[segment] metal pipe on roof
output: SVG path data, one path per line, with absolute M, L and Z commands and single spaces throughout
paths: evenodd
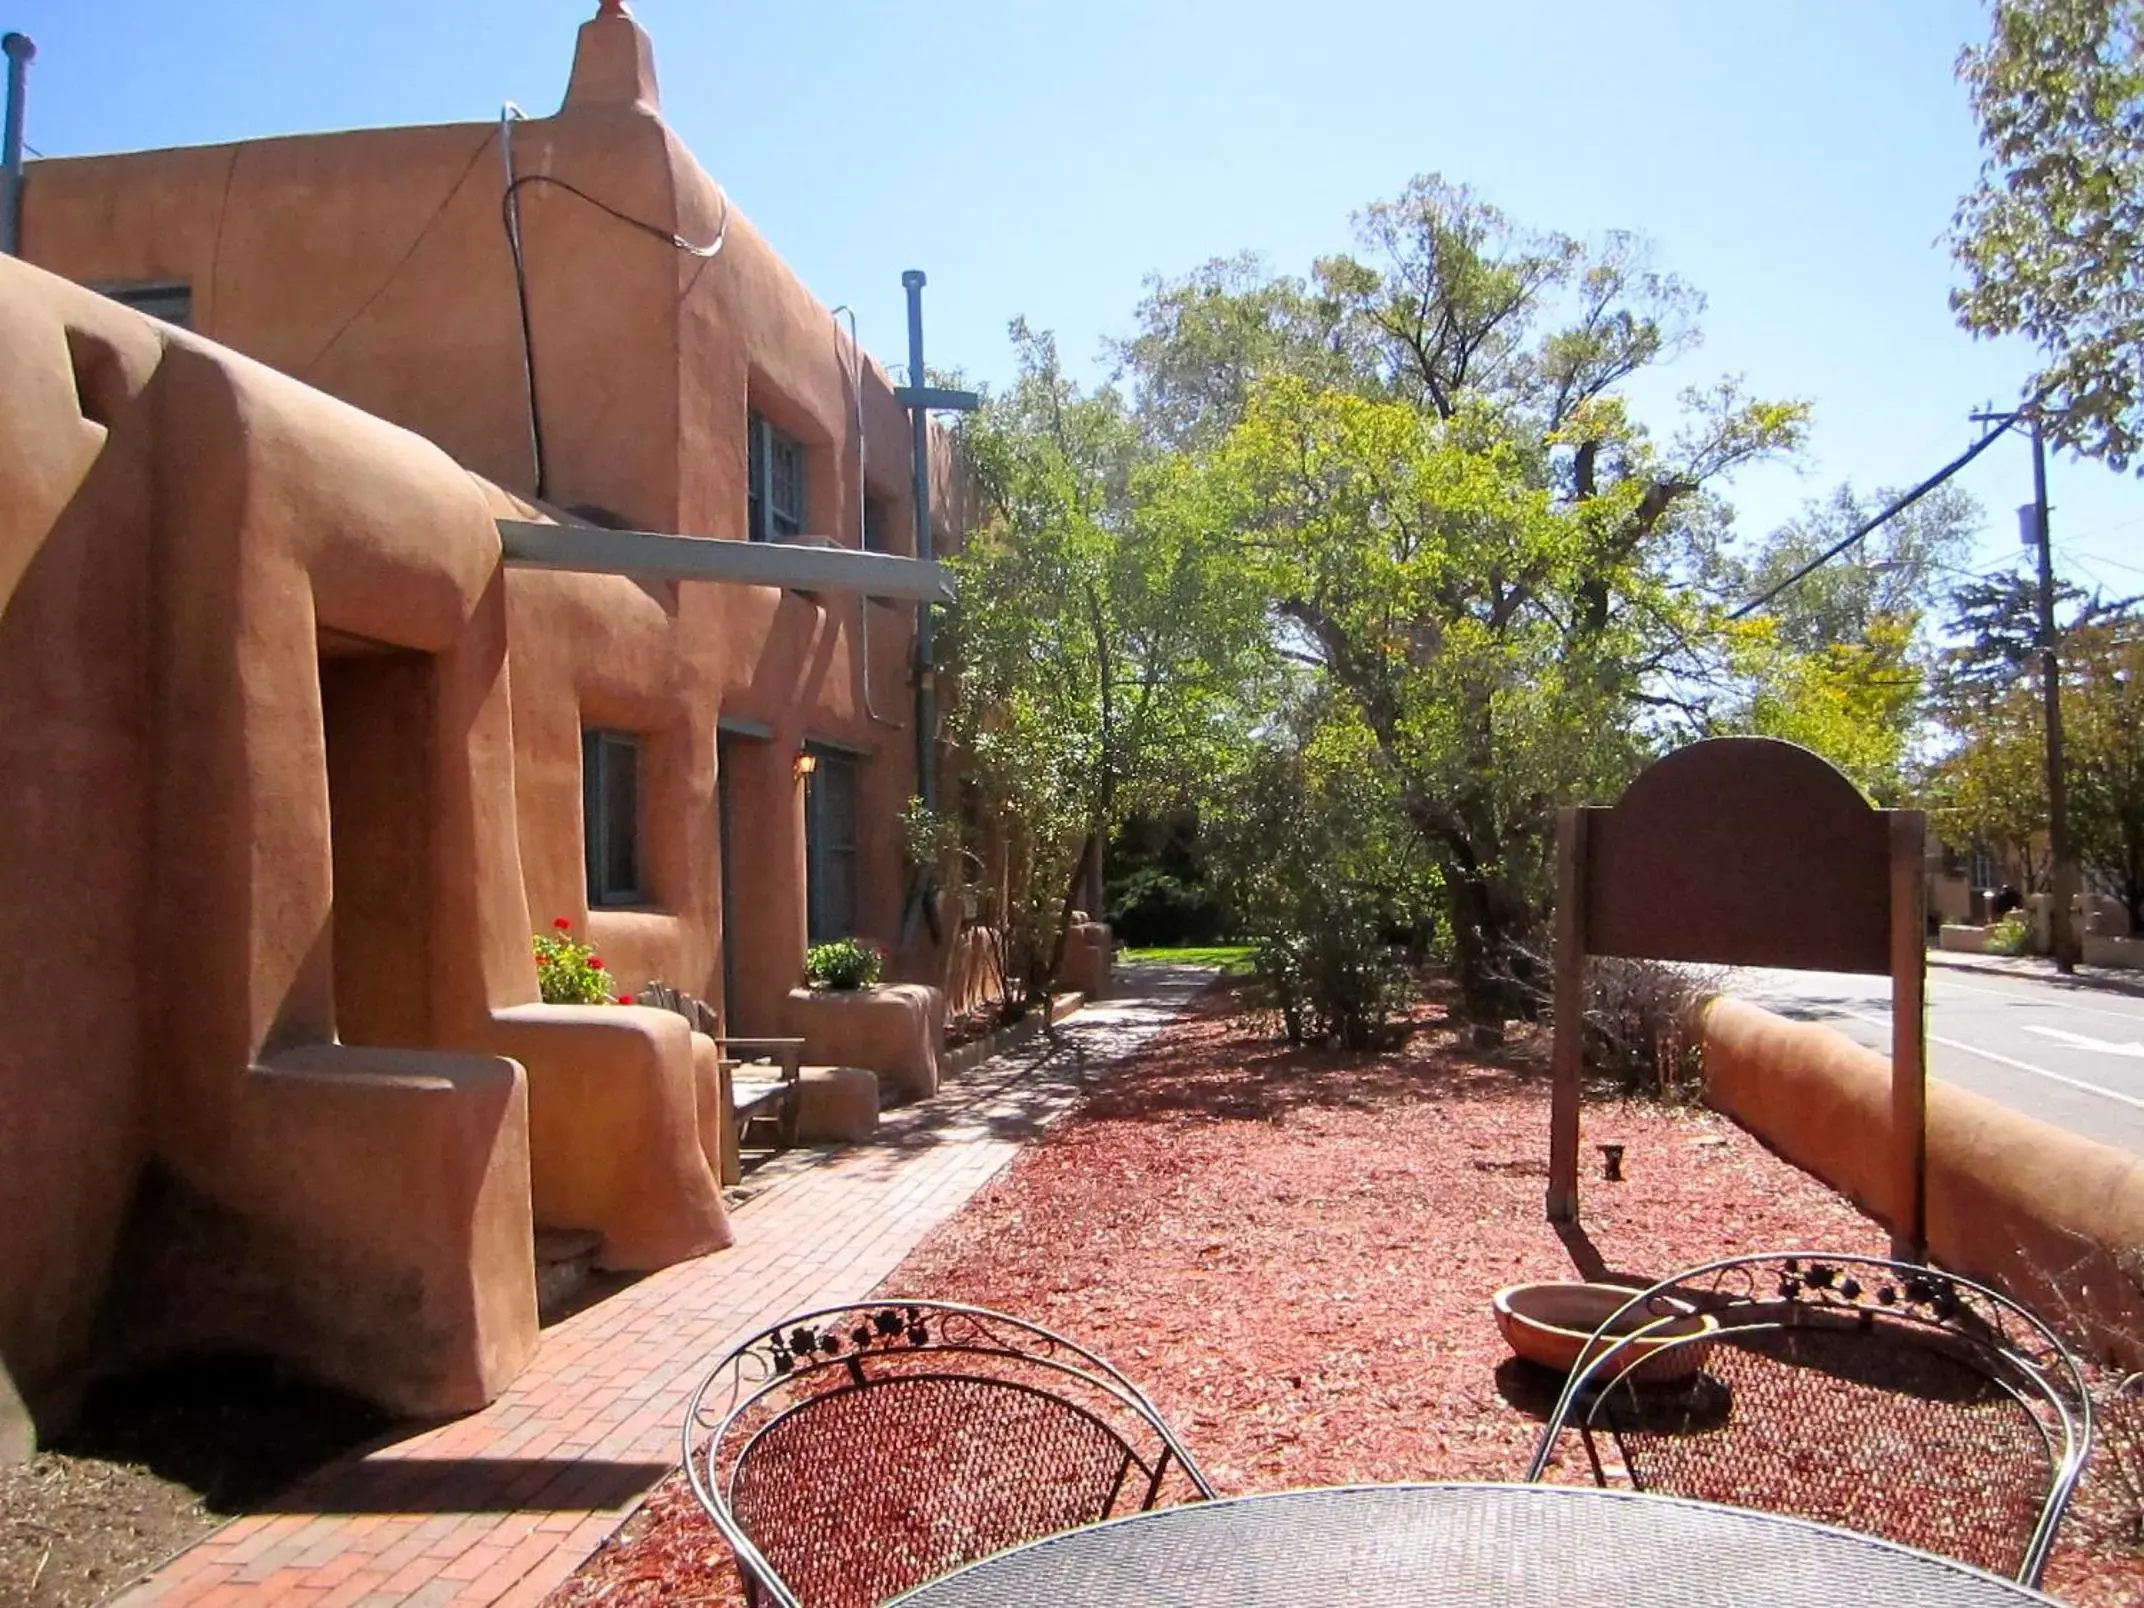
M 7 59 L 7 80 L 4 121 L 0 121 L 0 254 L 20 255 L 22 213 L 24 129 L 28 67 L 36 53 L 33 40 L 17 31 L 0 36 L 0 47 Z

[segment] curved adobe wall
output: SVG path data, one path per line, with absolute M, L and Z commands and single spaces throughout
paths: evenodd
M 1927 1112 L 1927 1229 L 1931 1260 L 2002 1287 L 2129 1367 L 2144 1367 L 2144 1158 L 2075 1136 L 1938 1080 L 1929 1081 Z M 1722 998 L 1706 1009 L 1703 1032 L 1707 1099 L 1788 1159 L 1842 1192 L 1881 1221 L 1889 1222 L 1889 1060 L 1825 1027 L 1791 1022 L 1742 1001 Z
M 430 667 L 428 698 L 406 714 L 434 829 L 406 895 L 428 956 L 412 981 L 448 1043 L 527 973 L 516 863 L 496 798 L 509 750 L 495 538 L 467 475 L 417 439 L 17 263 L 0 262 L 8 377 L 0 457 L 7 591 L 0 601 L 0 727 L 28 759 L 0 770 L 0 809 L 30 828 L 7 846 L 49 860 L 6 879 L 12 925 L 39 932 L 53 973 L 74 981 L 54 998 L 19 992 L 0 1023 L 0 1174 L 11 1194 L 0 1246 L 0 1360 L 47 1422 L 60 1419 L 96 1320 L 125 1348 L 213 1341 L 258 1347 L 401 1408 L 439 1410 L 481 1402 L 519 1366 L 534 1333 L 522 1073 L 512 1062 L 415 1046 L 389 1053 L 337 1045 L 335 948 L 319 667 L 326 641 L 398 644 Z M 76 1020 L 68 994 L 97 1007 L 102 1021 Z M 280 1270 L 249 1291 L 234 1276 Z
M 286 1269 L 300 1305 L 317 1298 L 289 1246 L 328 1244 L 359 1287 L 387 1279 L 385 1224 L 348 1215 L 367 1186 L 305 1188 L 337 1130 L 367 1135 L 369 1177 L 437 1176 L 425 1199 L 450 1222 L 417 1292 L 435 1353 L 422 1367 L 366 1342 L 314 1367 L 402 1404 L 467 1405 L 503 1379 L 529 1335 L 528 1200 L 604 1232 L 607 1259 L 631 1265 L 724 1242 L 720 1200 L 676 1132 L 707 1127 L 688 1052 L 620 1012 L 585 1023 L 534 1006 L 529 917 L 583 926 L 629 988 L 651 974 L 717 999 L 726 941 L 738 987 L 725 1016 L 739 1030 L 776 1026 L 804 954 L 803 795 L 791 761 L 808 739 L 860 755 L 859 932 L 895 938 L 902 894 L 897 812 L 913 786 L 908 611 L 769 590 L 501 572 L 493 516 L 548 516 L 451 461 L 533 492 L 514 287 L 499 219 L 499 131 L 490 124 L 277 139 L 191 151 L 38 162 L 26 190 L 26 248 L 40 263 L 91 282 L 181 279 L 193 288 L 197 341 L 12 264 L 0 264 L 0 339 L 11 362 L 0 414 L 0 740 L 25 762 L 0 775 L 0 801 L 23 828 L 1 851 L 54 975 L 95 982 L 0 1012 L 1 1095 L 26 1102 L 21 1154 L 0 1131 L 0 1200 L 27 1203 L 0 1240 L 0 1359 L 42 1389 L 79 1359 L 137 1180 L 152 1157 L 170 1193 L 200 1206 L 203 1239 Z M 727 537 L 743 533 L 748 409 L 762 410 L 806 446 L 811 526 L 858 544 L 855 391 L 828 315 L 740 215 L 719 258 L 690 258 L 550 184 L 522 192 L 552 501 L 645 527 Z M 626 18 L 588 23 L 566 108 L 515 127 L 519 171 L 562 178 L 665 231 L 711 236 L 722 196 L 657 116 L 645 36 Z M 588 912 L 580 843 L 580 732 L 608 723 L 647 743 L 649 906 Z M 532 1115 L 541 1132 L 652 1132 L 675 1221 L 647 1224 L 648 1192 L 596 1181 L 586 1154 L 520 1140 Z M 895 533 L 906 533 L 908 424 L 881 369 L 861 366 L 867 480 Z M 723 934 L 716 766 L 731 761 L 734 934 Z M 233 1324 L 275 1342 L 316 1329 L 246 1300 Z M 137 1209 L 122 1260 L 162 1256 L 154 1213 Z M 349 1101 L 420 1113 L 372 1124 Z M 207 343 L 213 339 L 289 371 L 301 385 Z M 337 1035 L 367 1048 L 336 1073 Z M 717 747 L 718 722 L 750 734 Z
M 152 328 L 108 303 L 68 290 L 64 316 L 55 283 L 0 261 L 0 574 L 0 891 L 28 984 L 11 989 L 0 1016 L 0 1362 L 32 1409 L 56 1413 L 65 1361 L 82 1353 L 148 1141 L 149 1108 L 138 1072 L 148 953 L 138 926 L 150 874 L 149 500 L 153 463 L 143 419 L 160 405 L 152 384 L 163 349 Z M 0 1419 L 18 1392 L 0 1382 Z
M 915 784 L 908 661 L 913 611 L 743 587 L 648 585 L 514 573 L 505 585 L 515 662 L 516 775 L 527 898 L 539 923 L 563 914 L 590 933 L 628 986 L 654 975 L 713 1000 L 722 997 L 720 859 L 713 817 L 718 720 L 765 734 L 732 750 L 744 789 L 730 844 L 740 883 L 728 1021 L 740 1030 L 772 1031 L 801 969 L 804 941 L 801 799 L 789 763 L 805 740 L 832 741 L 862 754 L 859 932 L 890 943 L 899 936 L 903 882 L 897 815 Z M 38 162 L 25 188 L 25 247 L 37 262 L 88 281 L 179 279 L 192 285 L 199 330 L 430 439 L 501 486 L 534 491 L 513 277 L 500 219 L 499 128 L 481 124 L 292 137 L 202 150 Z M 746 524 L 747 411 L 761 410 L 805 446 L 810 487 L 807 528 L 860 545 L 855 393 L 833 319 L 740 212 L 713 260 L 686 255 L 551 183 L 520 190 L 551 505 L 589 508 L 642 528 L 738 538 Z M 566 105 L 512 127 L 516 171 L 563 180 L 662 231 L 708 241 L 727 212 L 723 194 L 660 118 L 647 35 L 622 15 L 583 24 Z M 579 849 L 579 726 L 608 721 L 645 738 L 662 809 L 649 848 L 654 886 L 648 907 L 626 913 L 588 912 Z M 909 546 L 909 425 L 883 370 L 863 360 L 864 475 L 901 550 Z M 899 294 L 887 285 L 843 287 L 851 296 Z

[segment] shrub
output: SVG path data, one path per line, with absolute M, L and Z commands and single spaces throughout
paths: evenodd
M 1253 948 L 1253 969 L 1292 1043 L 1332 1041 L 1352 1050 L 1376 1047 L 1385 1037 L 1393 1017 L 1405 1009 L 1411 994 L 1410 979 L 1397 951 L 1385 939 L 1373 914 L 1358 907 L 1330 906 L 1300 913 L 1305 918 L 1258 940 Z
M 1983 945 L 1985 952 L 2013 957 L 2025 953 L 2031 939 L 2031 923 L 2023 911 L 2012 910 L 1986 929 Z
M 1670 1099 L 1693 1098 L 1702 1091 L 1702 1045 L 1697 1022 L 1701 1008 L 1721 991 L 1720 973 L 1642 960 L 1598 958 L 1588 962 L 1583 1040 L 1585 1066 L 1615 1082 L 1625 1095 Z
M 1383 1041 L 1411 995 L 1404 952 L 1392 941 L 1418 933 L 1433 890 L 1413 834 L 1407 830 L 1375 750 L 1365 734 L 1351 728 L 1321 728 L 1305 714 L 1300 727 L 1282 727 L 1249 755 L 1240 771 L 1219 784 L 1202 826 L 1213 886 L 1253 949 L 1253 968 L 1267 1005 L 1277 1010 L 1290 1041 L 1335 1041 L 1349 1048 L 1369 1048 Z
M 813 946 L 806 956 L 806 976 L 810 983 L 835 991 L 854 991 L 877 983 L 883 972 L 883 954 L 877 945 L 869 941 L 850 938 Z
M 561 916 L 553 922 L 553 931 L 533 936 L 532 947 L 538 971 L 540 998 L 546 1004 L 585 1004 L 634 1003 L 631 994 L 612 996 L 612 979 L 602 959 L 591 947 L 570 936 L 571 921 Z

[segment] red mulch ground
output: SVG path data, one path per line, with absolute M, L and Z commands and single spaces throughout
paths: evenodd
M 1018 1313 L 1088 1344 L 1143 1383 L 1225 1493 L 1356 1482 L 1520 1478 L 1555 1384 L 1509 1358 L 1488 1312 L 1496 1288 L 1524 1280 L 1629 1274 L 1639 1281 L 1739 1249 L 1810 1245 L 1883 1253 L 1885 1236 L 1846 1202 L 1712 1113 L 1608 1101 L 1588 1107 L 1585 1142 L 1622 1141 L 1627 1182 L 1586 1184 L 1583 1237 L 1566 1244 L 1542 1217 L 1548 1109 L 1538 1043 L 1517 1043 L 1497 1065 L 1463 1051 L 1432 1005 L 1404 1050 L 1373 1057 L 1288 1048 L 1217 988 L 1184 1021 L 1117 1068 L 1085 1103 L 912 1255 L 886 1290 L 970 1301 Z M 738 1602 L 732 1562 L 678 1478 L 550 1601 L 554 1605 Z M 2124 1544 L 2122 1492 L 2104 1474 L 2073 1506 L 2046 1588 L 2090 1608 L 2144 1603 L 2144 1555 Z

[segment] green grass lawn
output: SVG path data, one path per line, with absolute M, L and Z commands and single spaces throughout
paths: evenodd
M 1139 948 L 1127 947 L 1119 951 L 1120 958 L 1130 963 L 1149 963 L 1215 967 L 1224 975 L 1246 974 L 1251 970 L 1253 949 L 1248 944 Z

